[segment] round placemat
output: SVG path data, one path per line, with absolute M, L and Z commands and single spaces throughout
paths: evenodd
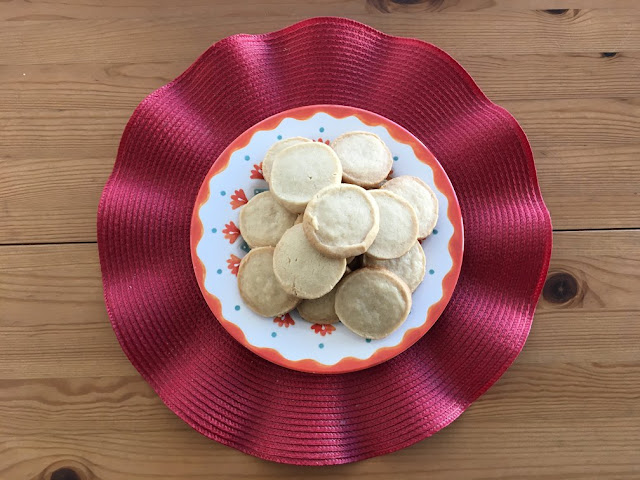
M 134 112 L 123 134 L 114 170 L 104 190 L 98 212 L 98 240 L 106 306 L 117 337 L 126 355 L 170 409 L 200 433 L 244 452 L 272 461 L 314 465 L 346 463 L 394 451 L 428 437 L 454 420 L 499 378 L 524 346 L 551 254 L 551 221 L 539 191 L 531 149 L 521 128 L 510 114 L 487 99 L 462 67 L 440 49 L 418 40 L 389 36 L 349 19 L 314 18 L 265 35 L 236 35 L 217 42 L 177 79 L 148 96 Z M 233 339 L 211 313 L 198 288 L 190 257 L 190 220 L 197 192 L 214 159 L 240 134 L 259 121 L 285 109 L 314 104 L 350 105 L 381 114 L 409 130 L 433 152 L 448 174 L 458 196 L 465 225 L 465 253 L 458 284 L 450 303 L 435 326 L 416 344 L 394 359 L 369 369 L 341 375 L 317 375 L 290 370 L 258 357 Z

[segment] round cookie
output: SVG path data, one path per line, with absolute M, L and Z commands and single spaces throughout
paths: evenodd
M 300 143 L 311 142 L 312 140 L 302 137 L 293 137 L 281 140 L 273 144 L 266 153 L 262 163 L 262 173 L 265 180 L 269 183 L 270 181 L 271 168 L 276 154 L 288 147 Z
M 274 247 L 259 247 L 250 251 L 240 262 L 237 279 L 240 294 L 245 303 L 257 314 L 268 317 L 280 316 L 296 307 L 299 302 L 298 298 L 285 292 L 276 278 L 273 267 Z
M 286 230 L 293 226 L 296 219 L 296 214 L 292 213 L 283 207 L 268 190 L 255 196 L 245 205 L 241 209 L 239 215 L 239 228 L 242 236 L 247 243 L 252 248 L 266 246 L 275 246 Z
M 386 190 L 373 190 L 369 192 L 378 204 L 380 223 L 378 234 L 366 253 L 370 256 L 381 260 L 397 258 L 407 253 L 417 240 L 418 230 L 418 221 L 415 211 L 409 203 L 398 195 Z
M 341 283 L 347 275 L 351 273 L 351 269 L 347 266 L 343 277 L 339 283 L 328 293 L 317 299 L 302 300 L 297 309 L 300 316 L 305 320 L 311 323 L 326 324 L 331 324 L 339 322 L 335 309 L 335 294 Z
M 287 230 L 276 246 L 273 259 L 273 266 L 275 275 L 284 290 L 288 293 L 297 297 L 307 299 L 316 299 L 330 292 L 342 277 L 346 268 L 346 260 L 327 257 L 318 252 L 308 241 L 303 230 L 303 225 L 299 224 Z
M 395 274 L 404 281 L 413 293 L 424 279 L 426 268 L 426 260 L 424 252 L 420 243 L 416 241 L 409 251 L 400 257 L 388 260 L 379 260 L 366 254 L 364 257 L 364 265 L 368 267 L 377 267 L 384 268 Z
M 411 293 L 408 287 L 398 276 L 384 269 L 363 268 L 352 273 L 344 279 L 337 290 L 335 301 L 335 310 L 338 317 L 343 324 L 355 333 L 363 337 L 373 339 L 380 339 L 386 337 L 402 324 L 408 316 L 412 304 Z
M 408 201 L 414 208 L 418 218 L 419 226 L 418 239 L 426 238 L 433 230 L 436 224 L 438 217 L 438 201 L 436 196 L 432 189 L 423 181 L 419 178 L 411 176 L 400 176 L 387 181 L 381 188 L 396 193 Z
M 379 229 L 379 219 L 378 206 L 371 194 L 359 186 L 346 184 L 342 184 L 326 187 L 316 194 L 308 204 L 304 214 L 303 224 L 306 237 L 316 249 L 325 255 L 337 258 L 346 258 L 364 253 L 374 241 Z
M 285 208 L 295 213 L 303 213 L 306 206 L 313 196 L 326 186 L 340 184 L 342 176 L 342 169 L 340 161 L 334 151 L 328 146 L 320 142 L 310 142 L 308 143 L 299 143 L 286 148 L 275 155 L 271 169 L 270 180 L 271 192 Z
M 339 322 L 339 320 L 335 311 L 335 303 L 336 287 L 328 293 L 316 299 L 304 300 L 298 305 L 297 309 L 300 316 L 305 320 L 311 323 L 326 324 L 331 324 Z
M 335 139 L 332 144 L 342 164 L 344 182 L 355 184 L 365 188 L 377 187 L 388 175 L 392 167 L 393 162 L 391 153 L 385 143 L 375 134 L 369 132 L 353 131 L 344 134 Z

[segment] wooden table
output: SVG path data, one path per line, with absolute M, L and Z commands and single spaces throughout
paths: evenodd
M 319 478 L 559 478 L 640 478 L 640 48 L 640 4 L 635 0 L 573 0 L 573 9 L 534 10 L 565 5 L 561 1 L 493 0 L 388 1 L 206 0 L 68 0 L 64 2 L 6 0 L 0 4 L 0 428 L 0 478 L 8 480 L 144 480 Z M 167 409 L 126 359 L 113 334 L 104 308 L 96 245 L 95 216 L 100 193 L 114 162 L 120 135 L 133 109 L 148 93 L 179 75 L 210 44 L 230 34 L 269 32 L 309 16 L 346 15 L 392 34 L 418 37 L 440 46 L 462 62 L 489 97 L 512 112 L 527 132 L 535 153 L 541 186 L 555 226 L 553 257 L 549 276 L 525 350 L 506 374 L 457 421 L 433 437 L 397 453 L 349 465 L 325 468 L 300 468 L 261 461 L 201 437 Z

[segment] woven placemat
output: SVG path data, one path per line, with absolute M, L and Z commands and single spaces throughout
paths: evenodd
M 104 190 L 98 213 L 98 239 L 106 305 L 113 327 L 126 355 L 171 410 L 196 430 L 221 443 L 265 459 L 296 464 L 333 464 L 350 462 L 394 451 L 428 437 L 454 420 L 499 378 L 523 348 L 548 266 L 551 250 L 551 222 L 539 190 L 531 150 L 522 130 L 510 114 L 487 99 L 466 72 L 442 50 L 418 40 L 388 36 L 358 22 L 336 18 L 314 18 L 266 35 L 235 35 L 216 43 L 177 79 L 148 96 L 134 112 L 123 134 L 114 170 Z M 271 364 L 242 347 L 218 323 L 202 297 L 192 269 L 189 238 L 191 214 L 198 189 L 213 161 L 232 140 L 258 121 L 289 108 L 314 104 L 350 105 L 378 113 L 407 128 L 433 152 L 448 173 L 460 201 L 465 227 L 465 252 L 459 283 L 446 311 L 428 334 L 400 356 L 373 368 L 342 375 L 305 374 Z

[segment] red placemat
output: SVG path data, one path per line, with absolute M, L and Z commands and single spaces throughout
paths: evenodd
M 394 451 L 428 437 L 454 420 L 499 378 L 523 348 L 548 266 L 551 250 L 551 221 L 539 191 L 532 154 L 524 133 L 510 114 L 487 99 L 466 72 L 448 54 L 422 41 L 388 36 L 358 22 L 336 18 L 314 18 L 266 35 L 234 35 L 215 44 L 176 80 L 148 96 L 134 112 L 123 134 L 114 170 L 104 190 L 98 213 L 98 239 L 106 305 L 112 325 L 126 355 L 172 411 L 202 434 L 247 453 L 270 460 L 299 464 L 333 464 L 350 462 Z M 459 283 L 446 311 L 427 335 L 403 354 L 376 367 L 343 375 L 320 375 L 297 372 L 267 362 L 241 346 L 216 321 L 199 292 L 190 258 L 190 219 L 197 191 L 213 161 L 233 139 L 256 122 L 285 109 L 312 104 L 346 104 L 376 112 L 407 128 L 433 152 L 448 173 L 460 201 L 465 227 L 465 252 Z

